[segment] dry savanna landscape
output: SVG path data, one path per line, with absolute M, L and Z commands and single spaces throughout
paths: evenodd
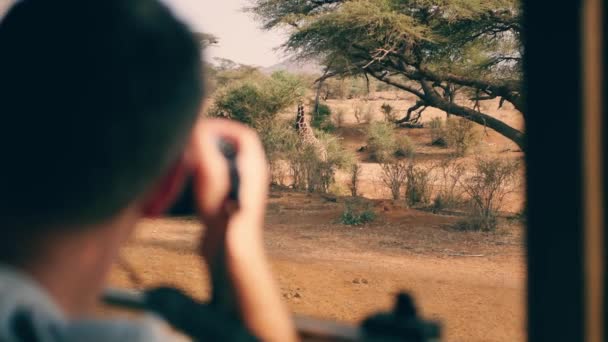
M 263 68 L 241 63 L 243 57 L 259 51 L 256 47 L 237 55 L 206 60 L 207 100 L 202 115 L 236 120 L 256 130 L 266 151 L 271 180 L 264 240 L 285 302 L 295 314 L 355 324 L 374 312 L 390 310 L 396 294 L 403 290 L 413 295 L 424 317 L 443 322 L 443 341 L 523 341 L 525 337 L 525 236 L 524 169 L 525 138 L 522 57 L 522 14 L 520 0 L 463 1 L 333 0 L 329 1 L 275 0 L 248 0 L 243 11 L 263 30 L 281 33 L 279 50 L 284 54 L 284 62 Z M 209 298 L 208 277 L 195 253 L 202 229 L 193 216 L 143 222 L 132 242 L 123 250 L 123 258 L 141 275 L 141 284 L 135 284 L 122 266 L 113 269 L 111 285 L 123 287 L 148 287 L 161 284 L 175 285 L 202 299 Z M 197 35 L 204 48 L 222 45 L 221 31 L 218 37 L 205 33 Z
M 405 139 L 405 148 L 389 144 L 389 149 L 407 149 L 383 158 L 379 147 L 374 146 L 373 125 L 386 125 L 385 108 L 392 107 L 397 116 L 402 116 L 416 101 L 401 91 L 374 91 L 359 97 L 326 100 L 322 104 L 331 110 L 326 122 L 333 127 L 325 132 L 314 129 L 318 136 L 325 134 L 340 146 L 339 153 L 350 157 L 347 164 L 334 167 L 333 180 L 324 188 L 313 180 L 305 181 L 296 179 L 315 176 L 296 174 L 303 160 L 293 160 L 282 152 L 269 151 L 273 175 L 265 229 L 265 241 L 284 300 L 296 314 L 357 324 L 370 314 L 391 308 L 396 293 L 403 291 L 413 294 L 424 317 L 442 321 L 444 341 L 523 341 L 525 334 L 525 258 L 522 237 L 525 228 L 522 153 L 515 144 L 494 131 L 477 124 L 463 128 L 474 137 L 464 151 L 458 151 L 453 142 L 435 141 L 452 137 L 443 137 L 437 122 L 447 123 L 445 112 L 432 108 L 426 110 L 414 128 L 404 128 L 390 123 L 390 132 L 398 140 Z M 123 258 L 137 271 L 142 283 L 134 284 L 125 270 L 118 266 L 112 272 L 111 285 L 126 288 L 141 288 L 167 284 L 176 286 L 201 299 L 209 298 L 209 280 L 195 251 L 203 229 L 194 216 L 151 220 L 142 223 L 132 241 L 123 251 Z M 479 167 L 484 160 L 499 163 L 493 167 L 509 168 L 510 181 L 498 185 L 503 188 L 489 218 L 483 216 L 471 201 L 472 196 L 487 196 L 488 178 L 497 177 L 497 172 Z M 499 101 L 483 101 L 481 110 L 523 130 L 523 119 L 518 111 L 506 104 L 499 108 Z M 292 104 L 278 114 L 278 118 L 295 131 L 297 104 Z M 391 185 L 391 178 L 398 178 L 399 188 L 395 197 Z M 311 123 L 310 107 L 305 101 L 306 123 Z M 206 108 L 211 113 L 218 105 L 212 101 Z M 420 175 L 424 176 L 422 189 L 417 189 Z M 328 147 L 326 160 L 331 160 L 333 152 Z
M 283 300 L 294 314 L 354 325 L 376 312 L 392 310 L 397 293 L 411 293 L 422 316 L 442 323 L 442 342 L 512 342 L 526 339 L 526 250 L 524 244 L 526 224 L 524 145 L 526 110 L 523 85 L 522 5 L 520 0 L 421 0 L 243 0 L 206 2 L 163 0 L 188 25 L 204 53 L 201 71 L 206 84 L 201 116 L 232 119 L 257 131 L 267 156 L 270 179 L 264 235 L 265 243 Z M 143 220 L 112 269 L 108 286 L 140 290 L 167 285 L 176 287 L 201 300 L 210 299 L 209 275 L 198 254 L 199 242 L 206 228 L 193 215 Z M 154 60 L 187 60 L 191 57 L 167 58 L 172 54 L 191 50 L 152 48 L 146 37 L 144 48 L 128 60 L 141 60 L 142 66 L 130 74 L 137 75 L 148 68 L 143 53 L 154 53 Z M 165 76 L 168 84 L 187 76 L 160 70 L 150 80 Z M 162 94 L 136 80 L 128 85 L 145 85 L 137 94 Z M 147 21 L 136 37 L 145 37 L 153 32 Z M 113 308 L 99 307 L 99 314 L 122 315 Z M 170 94 L 193 95 L 179 83 L 180 88 Z M 0 16 L 11 1 L 0 0 Z M 164 38 L 178 34 L 169 30 Z M 176 103 L 186 103 L 182 95 Z

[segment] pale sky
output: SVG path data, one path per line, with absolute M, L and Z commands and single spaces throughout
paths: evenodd
M 259 25 L 250 13 L 243 13 L 242 8 L 249 4 L 249 0 L 163 0 L 170 7 L 195 30 L 213 34 L 219 38 L 219 45 L 208 50 L 206 58 L 218 57 L 227 58 L 240 63 L 265 67 L 276 64 L 287 57 L 280 51 L 274 52 L 275 48 L 280 46 L 285 39 L 284 35 L 277 32 L 269 32 L 259 29 Z
M 259 29 L 259 25 L 250 13 L 243 13 L 242 9 L 249 4 L 249 0 L 161 0 L 173 9 L 175 13 L 185 21 L 196 31 L 210 33 L 220 38 L 218 46 L 208 49 L 205 57 L 209 60 L 214 57 L 228 58 L 240 63 L 265 67 L 273 65 L 287 58 L 280 51 L 275 52 L 275 48 L 279 47 L 286 37 L 278 32 L 268 32 Z M 13 0 L 0 0 L 0 17 L 4 10 Z

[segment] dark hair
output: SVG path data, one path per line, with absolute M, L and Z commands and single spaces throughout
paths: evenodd
M 47 233 L 50 227 L 71 226 L 99 223 L 114 216 L 147 190 L 180 155 L 197 117 L 203 93 L 200 47 L 193 35 L 164 5 L 155 0 L 21 0 L 13 6 L 0 24 L 0 216 L 1 241 L 13 233 Z

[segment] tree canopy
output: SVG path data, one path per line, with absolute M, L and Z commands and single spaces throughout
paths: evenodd
M 220 89 L 214 98 L 214 104 L 211 110 L 211 115 L 230 118 L 247 124 L 257 129 L 263 129 L 272 123 L 278 113 L 300 100 L 304 96 L 305 87 L 301 80 L 296 76 L 283 72 L 276 72 L 269 76 L 259 74 L 232 82 Z
M 482 112 L 473 104 L 455 104 L 454 99 L 457 92 L 466 95 L 474 102 L 499 98 L 501 106 L 506 100 L 523 114 L 522 79 L 521 8 L 518 0 L 251 0 L 249 11 L 253 12 L 265 28 L 288 27 L 290 34 L 283 47 L 300 58 L 321 60 L 327 70 L 320 81 L 333 76 L 364 75 L 394 86 L 417 96 L 420 101 L 409 111 L 421 111 L 429 105 L 494 129 L 523 148 L 523 133 L 500 120 Z

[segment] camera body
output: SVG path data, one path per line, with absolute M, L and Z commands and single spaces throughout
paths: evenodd
M 196 214 L 196 209 L 194 195 L 194 188 L 193 181 L 192 177 L 188 177 L 183 189 L 176 201 L 173 204 L 166 212 L 166 216 L 173 217 L 186 216 L 190 216 Z

